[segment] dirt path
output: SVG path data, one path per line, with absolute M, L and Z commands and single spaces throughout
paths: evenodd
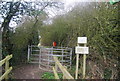
M 21 66 L 15 69 L 14 68 L 12 72 L 13 74 L 13 78 L 16 79 L 41 79 L 41 75 L 46 71 L 44 71 L 40 69 L 39 70 L 39 66 L 35 64 L 28 64 Z

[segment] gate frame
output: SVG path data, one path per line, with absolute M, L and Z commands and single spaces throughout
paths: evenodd
M 62 51 L 62 55 L 55 55 L 53 54 L 54 50 L 52 50 L 51 53 L 46 55 L 47 56 L 48 55 L 48 59 L 47 62 L 48 62 L 48 65 L 44 65 L 44 64 L 42 64 L 42 62 L 41 62 L 41 56 L 42 54 L 41 54 L 41 49 L 40 49 L 40 53 L 39 53 L 39 68 L 46 71 L 54 72 L 52 71 L 52 68 L 54 67 L 49 65 L 51 61 L 53 63 L 54 62 L 55 63 L 54 59 L 52 60 L 49 59 L 50 56 L 53 58 L 54 56 L 56 56 L 56 57 L 62 57 L 62 60 L 60 60 L 60 62 L 61 64 L 64 64 L 64 62 L 66 62 L 66 61 L 64 61 L 64 59 L 63 58 L 65 55 L 64 55 L 64 52 L 63 52 L 64 50 L 69 50 L 70 52 L 68 53 L 69 55 L 66 55 L 66 56 L 69 56 L 70 58 L 69 60 L 67 60 L 69 62 L 69 65 L 66 66 L 69 66 L 71 68 L 72 62 L 71 62 L 72 61 L 72 52 L 73 51 L 72 48 L 68 48 L 68 47 L 57 47 L 57 48 L 62 48 L 62 49 L 57 49 Z M 41 68 L 41 66 L 47 66 L 48 68 L 47 69 Z M 52 48 L 50 48 L 50 49 L 56 49 L 52 47 Z M 39 47 L 39 48 L 42 48 L 43 46 Z M 46 49 L 49 49 L 49 48 L 46 48 Z M 67 48 L 67 49 L 66 49 Z M 45 56 L 45 55 L 44 55 Z M 41 62 L 41 63 L 40 63 Z M 51 69 L 50 68 L 51 68 Z M 49 70 L 50 69 L 50 70 Z
M 31 58 L 33 54 L 31 54 L 33 50 L 32 48 L 34 47 L 38 47 L 39 48 L 39 54 L 38 55 L 39 59 L 38 64 L 39 64 L 39 68 L 46 71 L 52 71 L 52 66 L 53 67 L 52 65 L 50 66 L 51 61 L 53 64 L 54 60 L 54 59 L 51 60 L 49 59 L 54 57 L 52 56 L 61 57 L 62 57 L 62 61 L 61 59 L 60 61 L 63 65 L 65 61 L 66 62 L 66 60 L 64 60 L 64 57 L 68 57 L 69 61 L 68 59 L 67 62 L 70 63 L 66 66 L 69 66 L 71 69 L 72 61 L 72 50 L 73 52 L 72 48 L 64 47 L 58 47 L 54 48 L 49 46 L 41 46 L 39 47 L 36 45 L 30 45 L 32 46 L 28 45 L 28 53 L 27 60 L 29 63 L 33 63 L 35 62 L 30 62 L 30 58 Z M 46 51 L 50 53 L 44 54 L 44 56 L 48 57 L 45 59 L 40 58 L 42 57 L 42 49 L 44 50 L 48 50 Z M 54 55 L 53 52 L 56 51 L 57 51 L 60 50 L 61 55 L 56 55 L 58 54 Z M 42 64 L 42 60 L 47 60 L 45 61 L 49 64 Z M 45 68 L 45 69 L 41 67 L 42 66 L 46 67 L 46 66 L 49 68 Z M 66 53 L 68 52 L 64 53 L 64 50 L 68 51 L 70 52 Z M 51 67 L 51 70 L 48 69 L 50 69 Z

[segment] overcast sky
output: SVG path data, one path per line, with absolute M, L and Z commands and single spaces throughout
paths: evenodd
M 75 2 L 108 2 L 109 0 L 23 0 L 23 1 L 58 1 L 59 2 L 59 1 L 64 3 L 64 11 L 56 11 L 54 10 L 54 13 L 53 10 L 52 11 L 49 11 L 50 15 L 49 15 L 51 18 L 55 16 L 55 14 L 60 14 L 68 10 L 69 11 L 70 8 L 74 7 L 75 4 Z M 14 27 L 17 25 L 14 21 L 11 21 L 10 25 L 11 27 Z M 2 1 L 19 1 L 19 0 L 2 0 Z M 2 22 L 4 20 L 0 17 L 0 22 Z M 21 1 L 22 1 L 22 0 Z M 0 15 L 1 16 L 1 15 Z M 1 23 L 0 24 L 1 24 Z
M 62 9 L 58 11 L 50 9 L 48 9 L 49 14 L 48 14 L 50 18 L 54 17 L 56 14 L 60 14 L 64 12 L 65 11 L 69 10 L 69 8 L 74 6 L 74 2 L 78 1 L 80 0 L 58 0 L 60 1 L 56 0 L 23 0 L 26 1 L 58 1 L 59 3 L 59 1 L 64 3 L 64 9 Z M 10 23 L 10 27 L 15 27 L 17 25 L 16 22 L 12 21 Z M 1 19 L 1 14 L 0 16 L 0 25 L 3 21 L 2 17 Z M 19 1 L 17 0 L 1 0 L 4 1 Z M 62 10 L 64 11 L 61 11 Z M 47 22 L 48 22 L 48 21 L 47 20 Z

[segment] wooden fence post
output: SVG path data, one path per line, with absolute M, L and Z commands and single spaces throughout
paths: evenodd
M 58 71 L 58 67 L 56 61 L 55 64 L 55 69 L 58 73 L 57 69 Z
M 57 66 L 58 68 L 59 66 L 59 68 L 62 72 L 64 75 L 66 79 L 74 79 L 68 71 L 67 71 L 65 67 L 64 68 L 60 62 L 59 62 L 58 58 L 54 56 L 54 60 Z
M 63 73 L 63 79 L 66 79 L 65 75 Z M 67 67 L 65 66 L 64 67 L 67 71 Z
M 55 79 L 59 79 L 56 81 L 60 81 L 59 78 L 59 77 L 57 73 L 57 72 L 53 66 L 53 70 L 55 78 Z
M 5 65 L 5 73 L 9 68 L 9 62 L 10 61 L 6 60 Z M 5 78 L 6 80 L 7 81 L 8 81 L 8 77 L 9 78 L 7 74 Z
M 4 79 L 6 80 L 4 81 L 8 81 L 9 78 L 8 75 L 11 71 L 12 69 L 12 67 L 9 67 L 9 61 L 12 57 L 12 55 L 8 55 L 8 57 L 7 55 L 5 59 L 4 57 L 4 59 L 0 61 L 0 68 L 4 63 L 5 65 L 5 73 L 1 76 L 0 77 L 0 81 Z

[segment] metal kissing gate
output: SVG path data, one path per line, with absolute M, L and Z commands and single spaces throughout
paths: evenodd
M 64 47 L 58 47 L 52 48 L 54 47 L 49 47 L 45 46 L 47 47 L 43 46 L 45 47 L 42 46 L 38 48 L 37 45 L 30 45 L 32 46 L 28 46 L 28 62 L 31 63 L 35 63 L 39 64 L 39 68 L 47 71 L 52 71 L 52 67 L 54 66 L 55 62 L 53 59 L 53 55 L 54 56 L 58 57 L 59 60 L 63 65 L 71 67 L 72 62 L 71 64 L 72 56 L 72 48 Z

